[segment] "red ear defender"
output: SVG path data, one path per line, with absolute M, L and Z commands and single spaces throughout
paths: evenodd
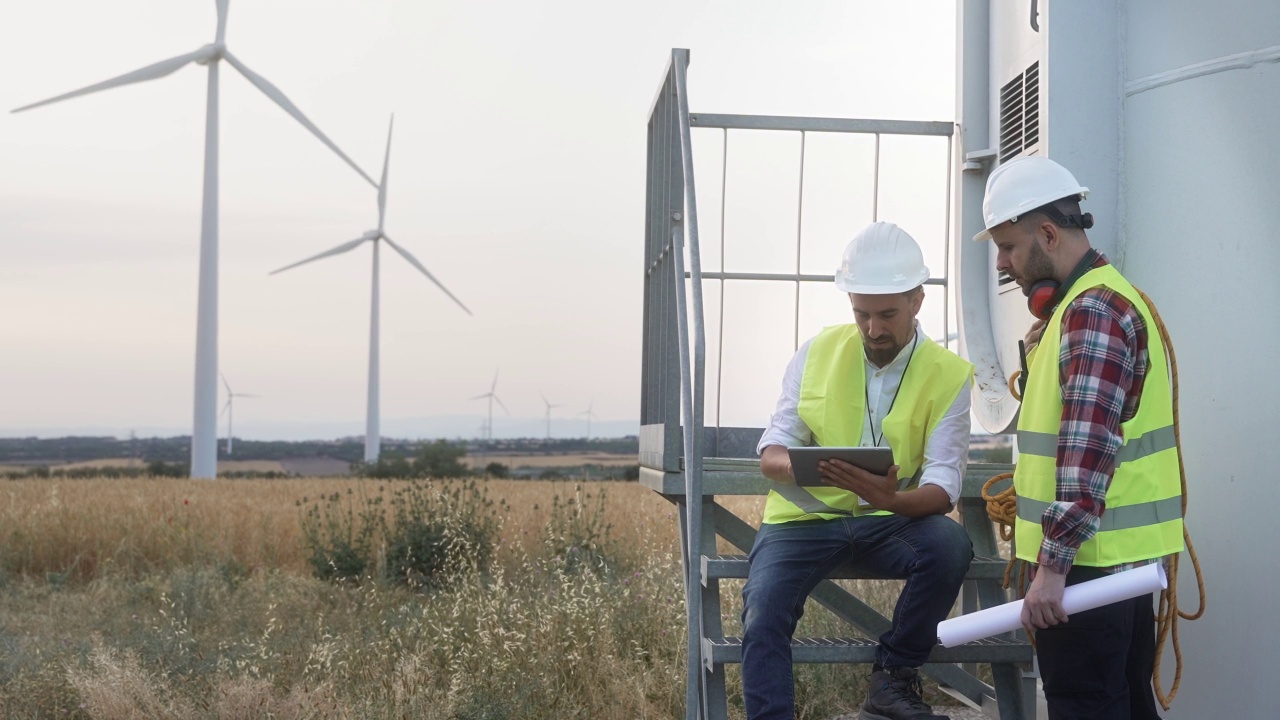
M 1079 279 L 1085 275 L 1100 258 L 1100 254 L 1095 249 L 1090 248 L 1077 264 L 1063 284 L 1048 278 L 1033 283 L 1027 294 L 1028 307 L 1030 311 L 1036 318 L 1047 321 L 1052 315 L 1061 298 Z M 1093 219 L 1089 215 L 1089 225 Z
M 1030 311 L 1036 318 L 1047 321 L 1052 315 L 1056 302 L 1059 286 L 1058 282 L 1046 278 L 1033 284 L 1027 296 L 1028 307 Z

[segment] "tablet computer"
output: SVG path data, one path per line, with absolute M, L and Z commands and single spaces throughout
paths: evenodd
M 832 487 L 823 482 L 817 468 L 820 460 L 839 459 L 878 475 L 885 475 L 894 464 L 892 449 L 885 447 L 819 447 L 788 447 L 793 472 L 798 486 Z

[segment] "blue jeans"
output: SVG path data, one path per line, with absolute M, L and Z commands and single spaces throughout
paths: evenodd
M 752 720 L 791 720 L 795 708 L 791 641 L 809 593 L 835 568 L 849 562 L 872 576 L 907 580 L 895 608 L 891 628 L 879 638 L 876 660 L 883 667 L 919 667 L 926 661 L 936 642 L 936 628 L 953 606 L 974 553 L 965 528 L 944 515 L 915 518 L 887 515 L 762 525 L 751 552 L 749 578 L 744 588 L 742 675 L 747 716 Z

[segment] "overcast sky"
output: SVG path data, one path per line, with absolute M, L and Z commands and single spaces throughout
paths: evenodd
M 646 122 L 672 47 L 692 49 L 689 83 L 692 111 L 950 121 L 954 115 L 954 3 L 678 1 L 432 2 L 421 0 L 232 0 L 226 44 L 245 64 L 272 82 L 371 176 L 379 177 L 390 114 L 396 113 L 385 229 L 475 312 L 471 318 L 396 255 L 382 252 L 382 414 L 385 435 L 411 434 L 410 418 L 453 415 L 451 435 L 474 435 L 486 405 L 470 397 L 487 391 L 499 367 L 498 393 L 512 413 L 495 419 L 496 434 L 525 434 L 519 419 L 544 417 L 542 394 L 557 404 L 553 435 L 583 435 L 581 412 L 592 402 L 602 428 L 625 427 L 639 418 Z M 164 78 L 0 118 L 0 435 L 98 430 L 107 434 L 191 432 L 206 69 L 193 65 Z M 236 403 L 238 437 L 294 437 L 322 426 L 363 432 L 372 255 L 368 246 L 272 277 L 270 271 L 358 237 L 378 223 L 375 190 L 224 62 L 221 66 L 220 367 L 237 392 L 262 395 Z M 803 226 L 804 272 L 831 273 L 847 240 L 872 218 L 871 138 L 811 134 L 806 137 L 803 222 L 798 224 L 799 134 L 729 131 L 727 164 L 720 130 L 695 135 L 703 242 L 719 244 L 722 189 L 728 269 L 787 271 L 794 264 L 796 227 Z M 0 13 L 0 106 L 7 111 L 197 49 L 215 37 L 214 0 L 51 0 L 8 4 Z M 760 426 L 768 420 L 792 346 L 792 289 L 738 285 L 728 290 L 721 423 Z M 944 276 L 946 141 L 884 140 L 878 218 L 900 222 L 925 246 L 933 276 Z M 847 302 L 830 287 L 805 289 L 801 336 L 847 318 Z M 926 307 L 925 330 L 941 335 L 941 302 L 936 292 Z M 719 269 L 719 250 L 706 250 L 707 269 Z

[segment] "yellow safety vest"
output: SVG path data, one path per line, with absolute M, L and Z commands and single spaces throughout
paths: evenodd
M 801 383 L 798 414 L 813 435 L 815 445 L 834 447 L 854 447 L 862 445 L 863 418 L 866 412 L 866 362 L 860 333 L 856 324 L 827 327 L 810 344 Z M 901 384 L 891 412 L 882 421 L 883 435 L 900 468 L 898 473 L 900 490 L 917 486 L 928 438 L 973 375 L 973 365 L 922 335 Z M 890 513 L 859 507 L 856 494 L 835 487 L 806 487 L 774 482 L 768 497 L 762 522 L 772 524 L 794 521 Z
M 1135 306 L 1149 330 L 1148 354 L 1150 362 L 1135 417 L 1119 425 L 1122 439 L 1098 532 L 1077 550 L 1075 565 L 1105 567 L 1175 554 L 1183 549 L 1180 472 L 1174 434 L 1171 392 L 1166 355 L 1150 311 L 1133 286 L 1110 264 L 1091 269 L 1070 288 L 1045 327 L 1040 343 L 1029 357 L 1029 374 L 1017 429 L 1019 455 L 1014 478 L 1017 495 L 1016 554 L 1021 559 L 1036 563 L 1043 540 L 1042 515 L 1057 498 L 1056 469 L 1059 431 L 1063 410 L 1059 366 L 1063 314 L 1069 303 L 1087 289 L 1102 286 L 1120 294 Z

